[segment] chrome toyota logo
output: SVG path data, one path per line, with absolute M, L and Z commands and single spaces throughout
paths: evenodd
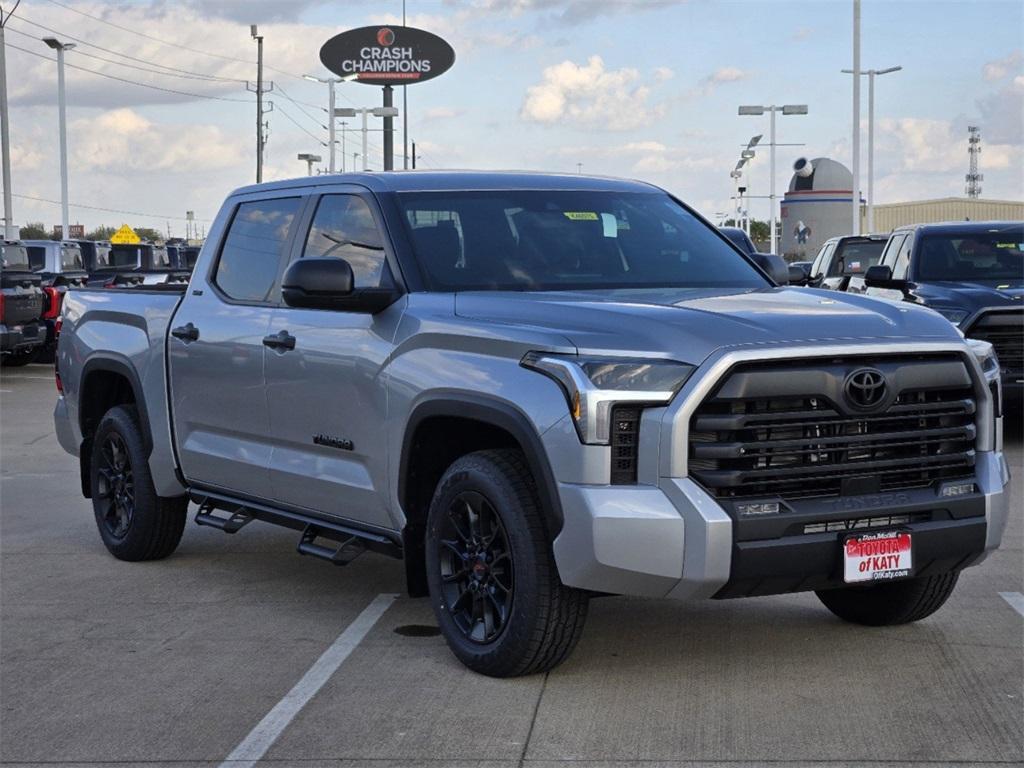
M 884 375 L 876 369 L 870 368 L 863 368 L 855 371 L 848 376 L 844 385 L 844 393 L 847 403 L 854 408 L 862 410 L 870 409 L 879 405 L 885 399 L 887 388 L 887 383 Z

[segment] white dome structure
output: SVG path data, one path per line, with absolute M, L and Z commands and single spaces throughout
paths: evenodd
M 811 159 L 799 158 L 794 165 L 794 172 L 787 192 L 780 203 L 781 221 L 781 253 L 804 261 L 813 258 L 825 241 L 834 236 L 850 233 L 853 174 L 843 164 L 831 159 L 821 157 Z

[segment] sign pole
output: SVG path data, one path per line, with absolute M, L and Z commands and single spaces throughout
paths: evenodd
M 393 127 L 393 117 L 389 116 L 383 117 L 384 141 L 384 151 L 383 170 L 390 171 L 394 169 L 394 159 L 393 144 L 394 140 Z M 387 110 L 393 106 L 393 87 L 387 84 L 383 89 L 383 106 Z

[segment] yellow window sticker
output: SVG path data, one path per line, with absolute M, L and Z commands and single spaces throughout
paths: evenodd
M 600 219 L 596 212 L 578 212 L 566 211 L 564 214 L 566 218 L 576 221 L 596 221 Z

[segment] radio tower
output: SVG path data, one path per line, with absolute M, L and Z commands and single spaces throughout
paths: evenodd
M 965 178 L 967 182 L 966 188 L 966 193 L 969 198 L 979 198 L 981 191 L 981 181 L 983 181 L 983 174 L 978 173 L 978 156 L 981 151 L 981 141 L 980 128 L 976 126 L 968 126 L 969 137 L 968 141 L 969 165 L 969 171 Z

